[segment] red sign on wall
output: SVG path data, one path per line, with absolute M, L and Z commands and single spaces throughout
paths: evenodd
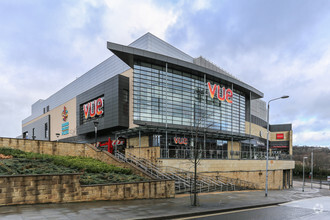
M 270 148 L 278 148 L 276 149 L 283 148 L 289 148 L 289 146 L 273 146 Z
M 283 133 L 280 133 L 276 134 L 276 139 L 284 139 L 284 134 Z
M 174 137 L 174 140 L 175 144 L 180 144 L 183 145 L 181 144 L 187 145 L 188 143 L 188 139 L 186 138 Z
M 83 105 L 83 110 L 85 119 L 88 119 L 90 117 L 92 118 L 96 116 L 97 115 L 99 116 L 103 114 L 103 105 L 104 103 L 103 98 L 99 98 L 96 100 L 94 100 L 88 103 Z
M 207 84 L 208 84 L 209 93 L 212 99 L 213 99 L 216 93 L 217 97 L 220 101 L 224 101 L 225 99 L 228 103 L 232 103 L 233 91 L 230 89 L 229 88 L 227 89 L 224 87 L 220 87 L 220 85 L 213 84 L 215 85 L 212 86 L 209 81 Z

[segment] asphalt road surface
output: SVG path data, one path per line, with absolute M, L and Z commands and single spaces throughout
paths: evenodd
M 251 220 L 259 219 L 266 220 L 284 220 L 288 219 L 311 220 L 330 220 L 330 197 L 326 196 L 322 197 L 300 200 L 279 205 L 257 208 L 241 210 L 225 212 L 216 214 L 212 214 L 208 215 L 191 217 L 187 218 L 180 218 L 183 219 L 196 219 L 219 220 L 223 219 L 238 220 L 238 219 Z

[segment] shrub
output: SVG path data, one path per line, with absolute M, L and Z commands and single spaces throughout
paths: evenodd
M 53 155 L 41 154 L 29 152 L 25 152 L 20 150 L 8 148 L 0 148 L 0 153 L 6 155 L 11 155 L 15 158 L 39 159 L 46 159 L 55 164 L 61 166 L 68 167 L 82 171 L 90 172 L 95 173 L 100 173 L 109 172 L 121 174 L 132 174 L 132 171 L 130 169 L 118 167 L 113 165 L 110 165 L 95 159 L 91 158 L 81 157 L 65 156 Z

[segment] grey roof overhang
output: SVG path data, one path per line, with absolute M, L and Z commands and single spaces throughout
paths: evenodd
M 229 76 L 224 73 L 217 72 L 193 63 L 188 62 L 178 59 L 160 54 L 140 49 L 128 46 L 126 46 L 110 42 L 107 42 L 107 48 L 112 52 L 124 62 L 132 68 L 134 67 L 134 60 L 139 60 L 161 65 L 165 65 L 165 63 L 168 63 L 168 67 L 171 67 L 180 70 L 184 70 L 192 73 L 201 74 L 205 73 L 206 74 L 222 80 L 233 84 L 234 88 L 244 92 L 249 95 L 250 91 L 252 95 L 252 99 L 261 98 L 263 97 L 263 93 L 251 86 L 241 81 Z

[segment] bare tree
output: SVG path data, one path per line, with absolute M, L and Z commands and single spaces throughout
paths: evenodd
M 207 114 L 206 109 L 202 109 L 201 106 L 202 96 L 204 95 L 204 91 L 200 90 L 201 89 L 196 89 L 195 91 L 197 103 L 199 103 L 199 107 L 194 102 L 194 110 L 193 123 L 194 123 L 191 127 L 191 135 L 193 138 L 192 142 L 193 144 L 193 148 L 192 150 L 193 154 L 191 158 L 191 162 L 193 163 L 194 168 L 193 189 L 192 194 L 193 192 L 193 206 L 197 206 L 197 178 L 198 180 L 197 172 L 197 168 L 200 163 L 200 161 L 202 154 L 202 145 L 200 141 L 198 141 L 198 140 L 200 136 L 201 130 L 202 127 L 204 129 L 203 134 L 207 128 L 213 125 L 213 123 L 209 125 L 206 127 L 204 122 L 204 126 L 202 126 L 202 121 L 206 122 Z M 200 109 L 197 112 L 196 108 L 198 107 Z

